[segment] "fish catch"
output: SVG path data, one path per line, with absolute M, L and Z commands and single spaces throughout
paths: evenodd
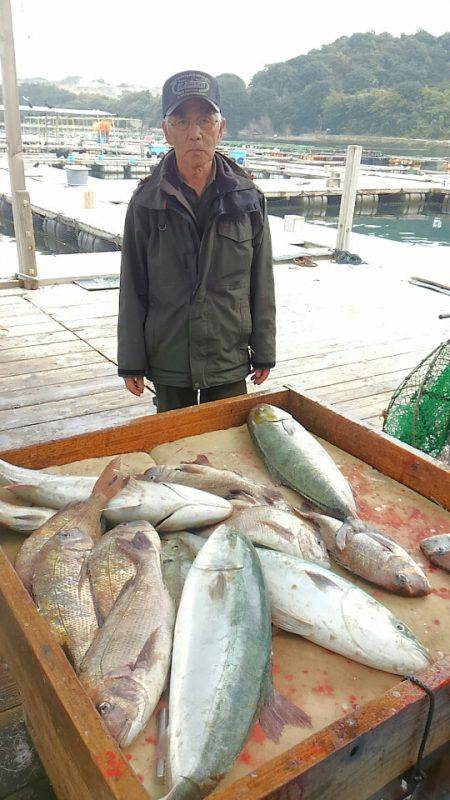
M 392 591 L 410 596 L 420 596 L 428 593 L 430 588 L 422 570 L 406 552 L 390 538 L 373 527 L 358 519 L 355 500 L 350 486 L 332 459 L 318 441 L 289 414 L 283 410 L 263 403 L 251 410 L 248 420 L 248 427 L 253 440 L 272 475 L 308 500 L 327 517 L 336 519 L 340 524 L 335 527 L 334 536 L 327 538 L 321 530 L 327 549 L 338 562 L 355 573 L 384 586 L 388 580 Z M 380 575 L 377 571 L 389 562 L 390 566 L 389 576 Z M 317 514 L 309 517 L 319 520 Z
M 250 434 L 272 477 L 302 495 L 325 513 L 344 522 L 353 520 L 357 515 L 355 500 L 350 486 L 330 456 L 317 440 L 286 411 L 267 404 L 261 404 L 251 410 L 248 420 L 248 427 Z
M 423 539 L 420 545 L 423 552 L 430 561 L 435 565 L 447 571 L 450 571 L 450 534 L 441 534 Z
M 132 522 L 120 524 L 101 537 L 95 544 L 88 561 L 88 571 L 97 612 L 100 619 L 105 620 L 112 608 L 124 585 L 136 575 L 136 563 L 127 554 L 121 545 L 121 540 L 131 541 L 138 531 L 153 532 L 151 524 L 144 521 L 132 521 Z
M 199 455 L 193 462 L 183 462 L 178 465 L 157 465 L 148 469 L 141 478 L 158 483 L 175 483 L 203 490 L 228 499 L 236 494 L 244 494 L 263 499 L 266 503 L 276 504 L 285 502 L 282 493 L 274 487 L 268 487 L 249 480 L 233 470 L 217 468 L 213 466 L 205 455 Z
M 0 500 L 0 524 L 14 531 L 21 533 L 26 533 L 34 531 L 43 525 L 55 513 L 54 509 L 33 506 L 29 507 L 19 506 Z
M 355 527 L 346 535 L 344 547 L 338 545 L 341 523 L 337 520 L 312 511 L 303 510 L 295 512 L 316 522 L 328 552 L 334 560 L 347 570 L 383 588 L 403 596 L 423 596 L 430 593 L 431 588 L 423 570 L 407 551 L 389 537 L 363 524 L 360 531 Z
M 167 532 L 204 526 L 220 522 L 232 513 L 232 505 L 225 499 L 197 489 L 169 483 L 156 483 L 131 477 L 128 481 L 126 487 L 107 503 L 104 512 L 105 519 L 113 525 L 128 521 L 145 519 L 160 531 Z M 53 474 L 21 468 L 0 460 L 0 485 L 7 486 L 20 498 L 58 509 L 70 502 L 85 500 L 93 490 L 95 478 L 83 476 Z
M 180 533 L 169 534 L 164 536 L 161 541 L 161 545 L 162 571 L 165 584 L 174 602 L 175 608 L 178 609 L 184 584 L 188 573 L 193 562 L 198 552 L 204 544 L 204 539 L 197 535 L 186 532 L 178 532 Z
M 273 740 L 278 740 L 284 724 L 309 725 L 311 721 L 300 709 L 274 691 L 271 682 L 271 624 L 268 597 L 257 554 L 248 539 L 237 531 L 221 526 L 211 535 L 198 555 L 188 574 L 182 596 L 176 623 L 171 675 L 169 707 L 169 758 L 172 787 L 165 800 L 201 798 L 209 794 L 240 752 L 254 722 L 259 718 L 264 729 Z
M 165 685 L 169 669 L 175 613 L 173 603 L 163 583 L 160 559 L 160 541 L 156 531 L 149 531 L 147 525 L 137 532 L 131 541 L 124 539 L 118 540 L 126 555 L 136 563 L 136 574 L 124 587 L 81 664 L 80 679 L 109 731 L 122 747 L 129 745 L 144 727 L 159 701 Z
M 237 509 L 225 524 L 233 527 L 245 534 L 255 544 L 283 552 L 327 566 L 330 564 L 327 552 L 318 529 L 318 525 L 313 522 L 275 507 L 257 504 Z M 200 531 L 201 536 L 209 536 L 218 526 L 214 526 Z
M 53 536 L 40 550 L 35 566 L 32 589 L 37 608 L 47 621 L 53 634 L 73 663 L 77 670 L 98 629 L 97 619 L 86 568 L 87 558 L 93 546 L 92 538 L 81 528 L 66 528 Z
M 71 503 L 52 515 L 49 520 L 31 534 L 23 543 L 16 557 L 15 568 L 26 588 L 31 591 L 33 573 L 37 557 L 43 545 L 51 539 L 53 535 L 61 531 L 76 528 L 83 530 L 93 539 L 99 538 L 102 532 L 101 521 L 102 512 L 108 501 L 124 488 L 129 480 L 127 476 L 122 476 L 117 472 L 120 462 L 120 458 L 116 458 L 109 463 L 94 483 L 91 494 L 87 500 Z
M 258 554 L 269 593 L 273 623 L 282 629 L 302 636 L 319 645 L 365 665 L 399 675 L 410 674 L 426 667 L 431 661 L 429 654 L 406 625 L 395 617 L 390 610 L 366 593 L 343 578 L 322 567 L 279 552 L 257 548 Z

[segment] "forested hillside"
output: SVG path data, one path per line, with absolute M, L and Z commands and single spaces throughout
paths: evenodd
M 390 34 L 357 33 L 284 62 L 269 65 L 254 75 L 247 87 L 239 76 L 229 73 L 218 75 L 229 135 L 235 136 L 242 131 L 265 134 L 297 134 L 320 131 L 336 134 L 360 134 L 436 138 L 450 138 L 450 32 L 436 38 L 423 30 L 413 35 L 395 37 Z M 20 93 L 35 104 L 83 108 L 97 108 L 127 116 L 139 117 L 148 125 L 160 125 L 160 98 L 147 91 L 125 91 L 117 98 L 100 94 L 76 94 L 59 85 L 41 80 L 37 82 L 21 81 Z

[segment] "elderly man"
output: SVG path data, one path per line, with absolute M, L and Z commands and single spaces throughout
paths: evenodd
M 163 129 L 171 148 L 150 177 L 141 182 L 128 205 L 123 238 L 118 331 L 118 370 L 130 392 L 138 396 L 144 392 L 144 375 L 154 383 L 158 412 L 246 393 L 246 376 L 251 373 L 251 380 L 258 386 L 265 381 L 275 363 L 275 309 L 271 243 L 264 196 L 236 163 L 215 151 L 224 131 L 225 121 L 221 116 L 218 83 L 213 77 L 204 72 L 190 71 L 176 74 L 165 82 L 162 95 Z

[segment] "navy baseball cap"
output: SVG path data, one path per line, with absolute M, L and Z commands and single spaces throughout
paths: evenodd
M 178 106 L 187 99 L 199 98 L 205 100 L 213 107 L 216 112 L 220 112 L 220 95 L 218 82 L 214 77 L 204 72 L 191 70 L 177 73 L 169 78 L 164 84 L 162 91 L 162 109 L 164 117 L 173 113 Z

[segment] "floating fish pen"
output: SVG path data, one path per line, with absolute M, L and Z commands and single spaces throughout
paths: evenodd
M 384 210 L 394 209 L 402 214 L 415 214 L 420 213 L 429 208 L 438 213 L 448 213 L 450 206 L 450 191 L 443 191 L 436 189 L 429 189 L 425 191 L 413 191 L 382 188 L 377 191 L 371 190 L 358 190 L 356 196 L 355 213 L 365 213 L 369 214 Z M 298 188 L 284 191 L 278 188 L 271 191 L 267 189 L 265 193 L 270 205 L 275 208 L 278 204 L 291 206 L 303 214 L 325 215 L 339 209 L 342 195 L 342 191 L 330 189 L 316 190 Z
M 46 249 L 56 253 L 79 252 L 83 253 L 98 252 L 108 252 L 121 250 L 121 238 L 87 225 L 76 220 L 46 211 L 40 212 L 33 208 L 32 212 L 33 226 L 36 235 L 43 235 Z M 0 222 L 9 227 L 12 237 L 14 232 L 12 205 L 9 199 L 0 194 Z
M 240 755 L 215 791 L 213 800 L 350 800 L 363 800 L 384 796 L 394 797 L 392 782 L 396 780 L 399 797 L 401 775 L 409 779 L 421 744 L 432 695 L 434 706 L 424 752 L 428 756 L 450 741 L 450 659 L 437 653 L 450 647 L 450 631 L 445 622 L 450 591 L 450 575 L 432 568 L 428 571 L 433 593 L 422 599 L 404 598 L 376 591 L 390 609 L 401 609 L 425 639 L 436 660 L 418 674 L 419 684 L 356 663 L 282 630 L 273 637 L 275 687 L 308 711 L 312 720 L 312 729 L 288 727 L 277 745 L 269 742 L 257 725 Z M 351 483 L 365 522 L 392 528 L 404 546 L 415 552 L 427 529 L 449 530 L 450 486 L 447 469 L 429 457 L 292 389 L 281 389 L 142 418 L 122 426 L 2 452 L 0 457 L 14 464 L 35 469 L 63 466 L 70 462 L 146 450 L 156 454 L 166 463 L 175 458 L 189 462 L 197 452 L 206 452 L 214 460 L 233 468 L 238 458 L 240 469 L 256 477 L 255 455 L 245 426 L 250 410 L 260 402 L 268 402 L 287 411 L 324 444 Z M 5 551 L 0 549 L 0 645 L 20 690 L 27 727 L 59 800 L 155 800 L 167 792 L 155 775 L 155 721 L 129 746 L 122 750 L 108 732 L 47 625 L 38 612 L 10 562 L 14 555 L 10 539 Z

